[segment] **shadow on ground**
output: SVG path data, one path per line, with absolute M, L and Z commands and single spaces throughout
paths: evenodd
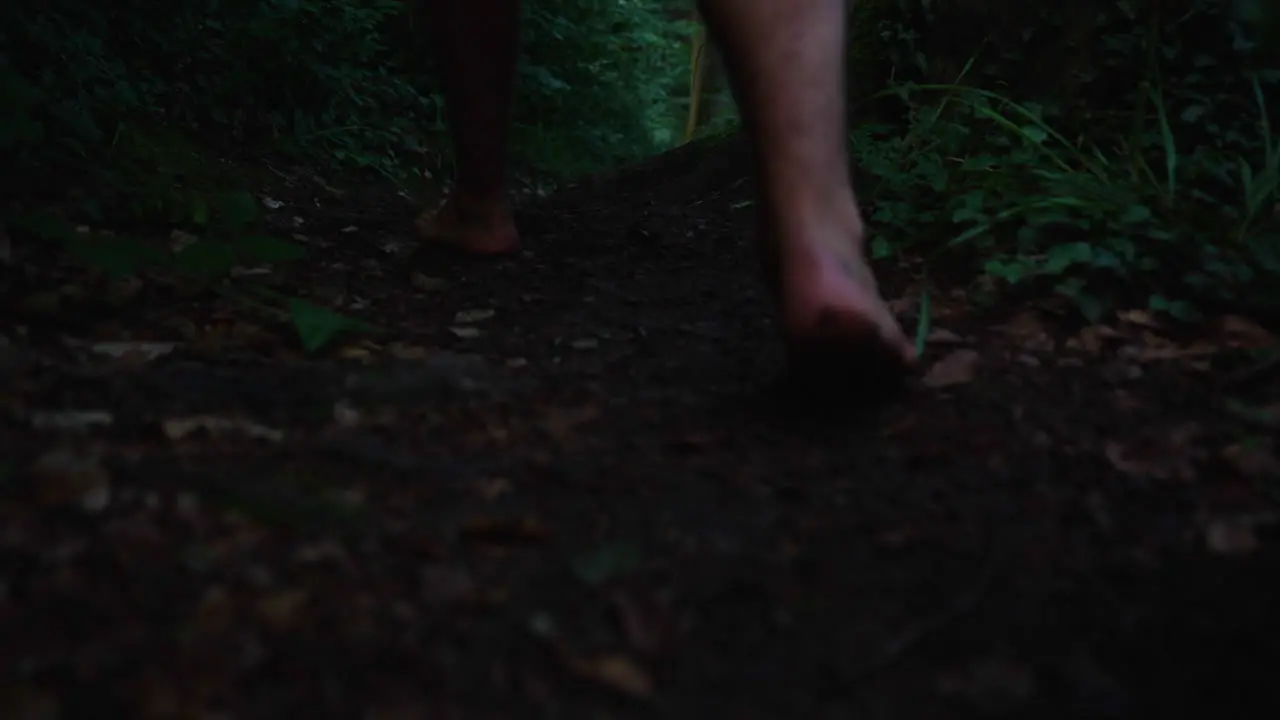
M 1252 376 L 1227 387 L 1218 358 L 1142 355 L 1126 337 L 1152 343 L 1153 328 L 1083 341 L 1025 307 L 978 315 L 957 291 L 938 303 L 929 358 L 953 363 L 862 424 L 803 422 L 764 401 L 781 361 L 747 241 L 750 189 L 740 151 L 694 149 L 563 193 L 522 212 L 528 250 L 509 261 L 470 262 L 417 249 L 405 235 L 413 208 L 388 192 L 338 196 L 301 181 L 277 193 L 280 226 L 308 244 L 311 257 L 272 282 L 382 324 L 389 332 L 304 359 L 286 328 L 240 325 L 215 302 L 157 282 L 136 291 L 141 302 L 59 327 L 82 340 L 183 339 L 183 345 L 153 360 L 94 351 L 91 345 L 16 340 L 0 350 L 6 378 L 0 447 L 8 461 L 0 494 L 0 712 L 4 717 L 719 718 L 1012 718 L 1263 717 L 1280 706 L 1273 670 L 1280 665 L 1274 466 L 1239 460 L 1256 428 L 1221 402 L 1230 393 L 1275 401 L 1275 380 Z M 885 285 L 912 325 L 915 293 L 908 273 L 885 268 Z

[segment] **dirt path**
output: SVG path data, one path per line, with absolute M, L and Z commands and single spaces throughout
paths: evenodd
M 0 449 L 8 462 L 0 492 L 0 713 L 3 718 L 945 718 L 1264 717 L 1280 707 L 1280 595 L 1274 455 L 1255 439 L 1277 418 L 1233 411 L 1224 397 L 1277 408 L 1277 379 L 1148 326 L 1145 316 L 1079 333 L 1023 307 L 979 315 L 953 293 L 936 300 L 929 359 L 942 367 L 901 400 L 860 421 L 807 422 L 772 408 L 761 393 L 781 363 L 746 241 L 749 190 L 739 156 L 684 153 L 595 186 L 573 189 L 523 213 L 527 252 L 497 264 L 407 252 L 408 204 L 387 196 L 337 198 L 299 186 L 278 214 L 306 240 L 312 256 L 279 281 L 326 303 L 338 299 L 392 332 L 303 360 L 284 329 L 240 327 L 203 300 L 158 286 L 129 315 L 59 328 L 82 339 L 153 338 L 189 325 L 198 340 L 146 363 L 39 340 L 0 348 L 6 379 Z M 917 298 L 904 272 L 887 271 L 890 297 Z M 1212 343 L 1242 342 L 1238 326 Z

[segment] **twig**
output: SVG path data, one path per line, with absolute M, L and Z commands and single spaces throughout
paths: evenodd
M 997 556 L 994 550 L 994 543 L 989 543 L 984 560 L 984 565 L 976 583 L 969 591 L 958 598 L 942 611 L 922 619 L 904 629 L 885 645 L 879 656 L 852 674 L 850 680 L 856 682 L 887 669 L 902 659 L 908 652 L 975 609 L 987 595 L 996 574 Z

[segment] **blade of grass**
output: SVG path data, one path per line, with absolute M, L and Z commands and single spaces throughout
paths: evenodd
M 1178 157 L 1174 137 L 1169 123 L 1162 92 L 1159 88 L 1155 87 L 1149 91 L 1152 100 L 1155 105 L 1158 119 L 1160 125 L 1162 142 L 1166 163 L 1167 185 L 1166 190 L 1171 201 L 1176 194 L 1176 177 L 1178 162 Z
M 925 342 L 931 330 L 931 300 L 927 285 L 922 291 L 921 295 L 919 315 L 917 325 L 915 341 L 915 350 L 917 357 L 922 357 L 924 352 Z

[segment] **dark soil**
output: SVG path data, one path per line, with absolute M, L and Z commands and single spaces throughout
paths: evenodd
M 246 320 L 218 299 L 156 279 L 122 291 L 130 300 L 30 310 L 15 288 L 62 282 L 79 271 L 50 263 L 9 285 L 8 307 L 27 307 L 5 333 L 0 518 L 0 718 L 1077 718 L 1270 718 L 1280 707 L 1280 545 L 1276 534 L 1275 373 L 1243 371 L 1238 352 L 1180 353 L 1189 343 L 1135 316 L 1111 324 L 1101 340 L 1055 319 L 1052 304 L 974 309 L 961 286 L 935 289 L 927 365 L 951 363 L 890 402 L 834 419 L 776 405 L 770 392 L 783 361 L 748 239 L 751 188 L 740 151 L 695 148 L 527 206 L 520 218 L 528 249 L 514 259 L 477 261 L 415 247 L 407 234 L 413 206 L 388 191 L 331 193 L 300 177 L 277 194 L 276 222 L 308 243 L 309 258 L 263 278 L 284 291 L 371 321 L 385 330 L 308 357 L 285 322 Z M 95 353 L 62 340 L 183 340 L 175 351 L 144 363 Z M 883 267 L 885 290 L 914 329 L 919 288 L 908 268 Z M 1274 412 L 1241 414 L 1224 401 L 1234 397 Z M 455 314 L 481 309 L 494 316 L 465 324 Z

